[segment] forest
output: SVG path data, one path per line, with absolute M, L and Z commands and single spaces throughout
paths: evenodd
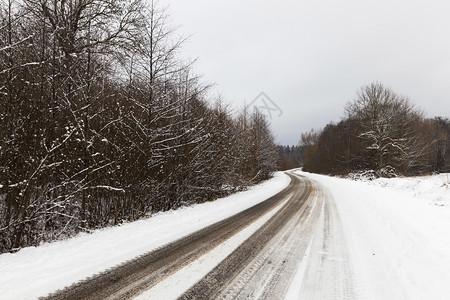
M 339 123 L 330 123 L 321 130 L 312 130 L 302 134 L 300 144 L 304 147 L 303 166 L 305 171 L 327 174 L 340 175 L 346 175 L 353 172 L 365 173 L 369 176 L 378 177 L 410 176 L 440 172 L 450 172 L 450 119 L 441 117 L 427 118 L 422 110 L 414 106 L 408 97 L 397 94 L 390 88 L 377 81 L 360 88 L 354 100 L 345 106 L 345 115 Z
M 23 247 L 72 236 L 77 233 L 135 220 L 148 216 L 155 212 L 177 208 L 181 206 L 213 200 L 270 177 L 277 167 L 277 150 L 269 124 L 262 113 L 245 109 L 233 111 L 218 97 L 211 97 L 209 89 L 192 70 L 193 62 L 182 57 L 182 45 L 186 38 L 178 36 L 166 10 L 153 1 L 132 0 L 0 0 L 0 252 L 15 251 Z
M 300 145 L 277 145 L 278 153 L 278 170 L 285 171 L 283 170 L 288 170 L 301 167 L 303 165 L 304 147 Z

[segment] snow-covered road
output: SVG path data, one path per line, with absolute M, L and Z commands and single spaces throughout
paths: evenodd
M 44 244 L 38 247 L 30 247 L 23 249 L 16 253 L 0 254 L 0 299 L 14 300 L 19 299 L 36 299 L 69 285 L 97 274 L 183 237 L 193 232 L 236 214 L 263 201 L 284 189 L 290 182 L 290 177 L 279 171 L 272 179 L 242 192 L 214 201 L 182 208 L 174 211 L 159 213 L 149 218 L 115 227 L 98 230 L 91 234 L 80 234 L 71 239 Z
M 219 270 L 236 270 L 223 281 L 215 284 L 222 298 L 303 299 L 447 299 L 450 294 L 450 194 L 448 175 L 401 179 L 382 179 L 366 182 L 335 178 L 296 171 L 301 178 L 298 185 L 305 185 L 298 193 L 288 192 L 283 201 L 276 202 L 271 208 L 221 242 L 167 276 L 160 282 L 140 295 L 139 299 L 176 299 L 188 289 L 192 292 L 202 285 L 202 279 Z M 69 240 L 25 249 L 13 254 L 0 254 L 0 299 L 34 299 L 154 249 L 260 203 L 289 185 L 290 179 L 286 174 L 278 173 L 274 179 L 243 193 L 213 202 L 158 215 L 147 220 L 99 231 L 89 235 L 84 234 Z M 263 245 L 251 244 L 257 234 L 265 236 Z M 238 268 L 229 268 L 233 255 L 243 264 Z M 262 230 L 275 220 L 277 225 L 271 225 L 278 230 Z M 287 216 L 276 221 L 279 215 Z

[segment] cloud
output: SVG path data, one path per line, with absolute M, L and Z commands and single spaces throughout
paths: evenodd
M 287 1 L 163 0 L 163 4 L 170 4 L 169 11 L 175 24 L 181 24 L 181 32 L 192 35 L 185 47 L 186 56 L 199 57 L 197 69 L 208 81 L 217 82 L 216 90 L 236 107 L 241 107 L 253 100 L 261 91 L 265 92 L 285 111 L 280 120 L 274 119 L 272 125 L 281 144 L 296 144 L 300 133 L 314 127 L 319 128 L 325 126 L 328 121 L 337 121 L 342 115 L 344 103 L 353 99 L 356 90 L 362 85 L 378 80 L 395 91 L 408 96 L 431 116 L 439 115 L 450 118 L 450 108 L 448 104 L 450 93 L 450 41 L 448 37 L 450 2 L 446 1 L 383 0 L 375 1 L 361 0 Z

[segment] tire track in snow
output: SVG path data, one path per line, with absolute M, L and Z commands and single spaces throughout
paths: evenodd
M 202 264 L 202 259 L 212 253 L 217 248 L 226 248 L 224 244 L 231 241 L 249 228 L 254 226 L 253 233 L 235 245 L 231 253 L 214 267 L 201 279 L 181 295 L 180 299 L 283 299 L 288 294 L 295 294 L 305 299 L 351 299 L 355 297 L 351 273 L 348 264 L 348 255 L 342 232 L 342 225 L 331 195 L 316 182 L 305 177 L 289 174 L 292 182 L 285 190 L 261 203 L 225 220 L 219 222 L 115 268 L 52 295 L 47 299 L 130 299 L 144 292 L 143 297 L 162 282 L 169 282 L 169 288 L 171 280 L 184 269 L 193 264 Z M 299 277 L 298 269 L 303 270 Z
M 278 205 L 298 189 L 298 180 L 296 176 L 290 175 L 292 181 L 284 190 L 268 199 L 229 218 L 218 222 L 178 240 L 134 259 L 126 262 L 117 267 L 93 276 L 54 293 L 42 299 L 130 299 L 184 267 L 240 231 Z
M 282 299 L 286 293 L 295 274 L 298 262 L 303 258 L 312 235 L 314 226 L 318 219 L 321 209 L 320 199 L 315 196 L 315 191 L 313 190 L 310 197 L 307 198 L 305 204 L 299 209 L 297 213 L 282 230 L 275 235 L 264 248 L 240 274 L 236 278 L 232 284 L 230 289 L 225 288 L 221 293 L 220 299 Z
M 341 221 L 333 199 L 326 189 L 318 183 L 301 176 L 305 186 L 304 193 L 295 195 L 290 201 L 288 205 L 276 215 L 215 268 L 206 276 L 178 299 L 283 299 L 287 296 L 297 296 L 301 299 L 356 299 L 354 290 L 347 246 L 344 239 Z
M 297 192 L 284 207 L 247 240 L 207 275 L 178 299 L 230 299 L 268 297 L 266 299 L 283 298 L 296 269 L 292 267 L 289 275 L 285 266 L 297 265 L 295 259 L 291 259 L 290 254 L 295 254 L 300 257 L 304 254 L 300 251 L 290 251 L 300 244 L 306 250 L 310 238 L 300 239 L 289 234 L 301 229 L 306 217 L 310 215 L 311 205 L 307 204 L 314 188 L 309 184 L 309 180 L 296 177 L 295 181 L 298 187 Z M 281 279 L 278 275 L 287 275 L 288 278 Z M 276 295 L 272 294 L 279 290 Z
M 354 290 L 348 249 L 344 237 L 341 221 L 332 196 L 324 187 L 320 187 L 320 191 L 321 195 L 319 197 L 323 199 L 322 212 L 313 237 L 308 261 L 301 285 L 300 294 L 300 299 L 355 299 L 356 295 Z

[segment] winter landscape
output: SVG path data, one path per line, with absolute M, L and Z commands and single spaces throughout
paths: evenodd
M 0 0 L 0 300 L 38 299 L 448 299 L 450 292 L 450 155 L 449 59 L 450 43 L 443 38 L 450 23 L 446 13 L 450 7 L 444 0 L 362 3 L 356 0 L 314 2 L 284 1 L 283 5 L 268 1 L 243 1 L 201 0 L 188 2 L 179 0 Z
M 450 255 L 447 250 L 450 245 L 450 237 L 446 234 L 450 221 L 450 183 L 448 174 L 411 178 L 379 179 L 371 181 L 336 178 L 297 171 L 295 173 L 311 178 L 321 185 L 326 193 L 330 193 L 339 216 L 340 229 L 344 244 L 338 252 L 325 253 L 314 247 L 312 241 L 308 241 L 308 248 L 303 259 L 295 264 L 296 272 L 290 283 L 286 299 L 297 299 L 304 293 L 315 293 L 316 298 L 333 295 L 334 283 L 325 283 L 323 290 L 309 291 L 302 282 L 307 271 L 318 272 L 314 263 L 314 256 L 325 256 L 332 264 L 349 258 L 349 269 L 353 287 L 352 296 L 340 297 L 347 299 L 426 299 L 445 299 L 450 292 L 450 288 L 444 279 L 450 277 Z M 264 200 L 285 188 L 289 182 L 289 176 L 277 172 L 273 178 L 248 190 L 213 202 L 186 207 L 177 210 L 157 214 L 151 218 L 97 231 L 91 234 L 82 234 L 72 239 L 24 249 L 19 252 L 0 256 L 1 267 L 0 284 L 3 299 L 35 299 L 130 260 L 221 220 Z M 166 279 L 162 286 L 157 285 L 146 293 L 161 296 L 145 298 L 142 294 L 141 299 L 176 299 L 188 288 L 211 270 L 237 246 L 230 242 L 217 250 L 214 256 L 205 255 Z M 315 228 L 314 238 L 322 228 Z

